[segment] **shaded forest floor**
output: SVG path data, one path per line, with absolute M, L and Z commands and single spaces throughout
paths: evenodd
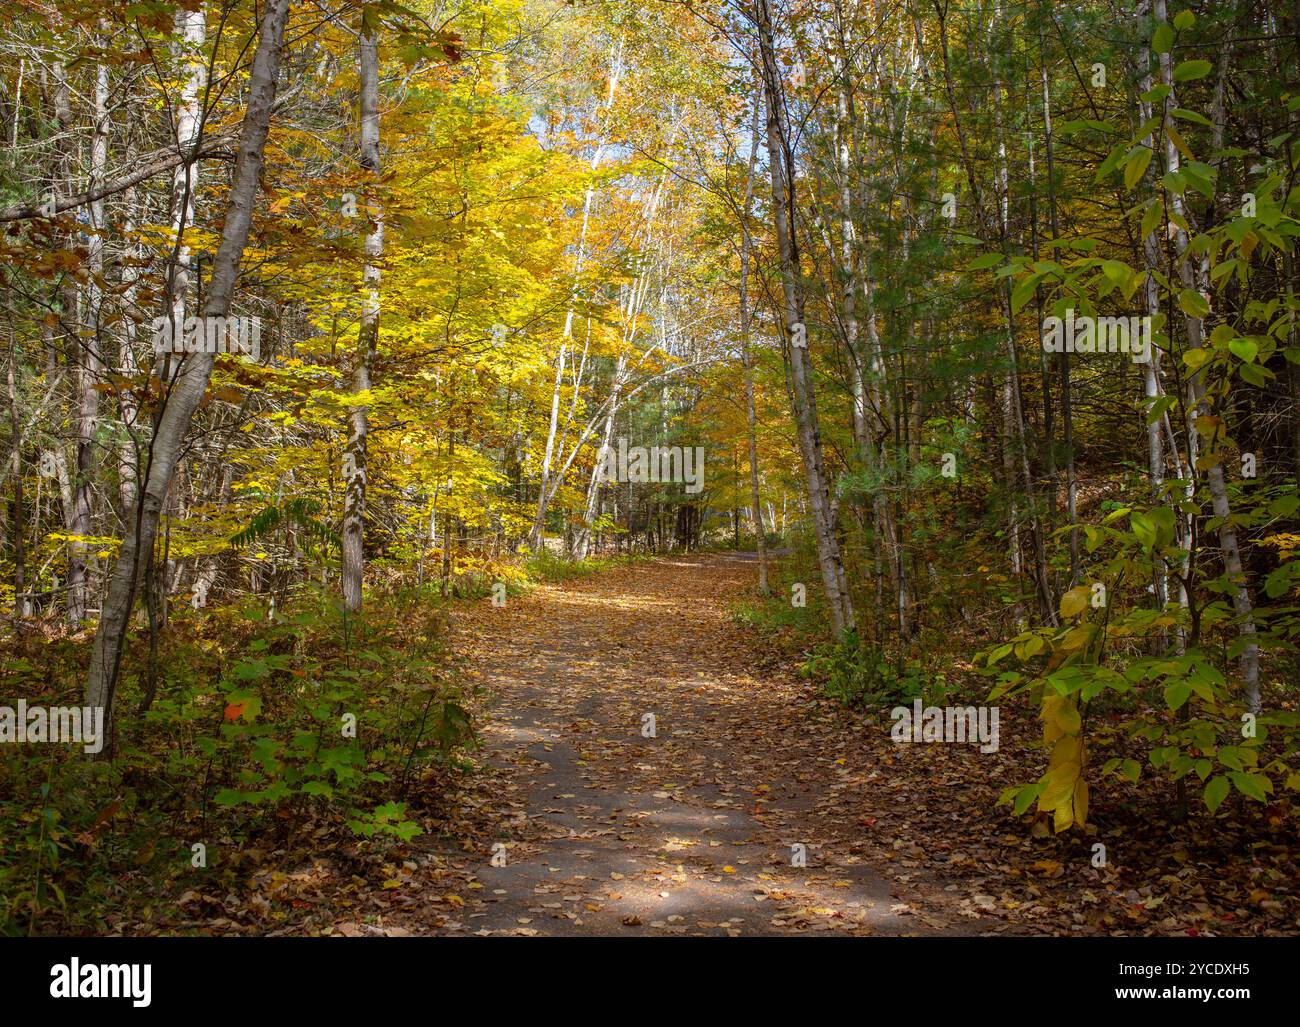
M 895 745 L 887 716 L 844 712 L 795 673 L 798 661 L 731 621 L 728 605 L 752 587 L 754 564 L 740 556 L 672 557 L 540 589 L 499 609 L 482 600 L 456 614 L 455 643 L 468 657 L 468 671 L 484 688 L 484 773 L 470 777 L 447 837 L 426 836 L 387 893 L 361 903 L 360 915 L 331 925 L 343 934 L 774 934 L 819 932 L 880 935 L 1005 933 L 1162 934 L 1291 933 L 1297 923 L 1292 836 L 1283 819 L 1268 817 L 1264 837 L 1240 838 L 1232 815 L 1177 825 L 1165 822 L 1169 796 L 1097 789 L 1107 866 L 1092 866 L 1096 835 L 1048 836 L 994 804 L 1003 786 L 1038 777 L 1044 756 L 1030 747 L 1041 734 L 1032 714 L 1003 707 L 1000 752 L 986 755 L 969 745 Z M 792 865 L 795 844 L 806 847 L 806 867 Z M 978 702 L 987 683 L 973 682 L 968 700 Z M 645 737 L 646 714 L 654 714 L 655 737 Z

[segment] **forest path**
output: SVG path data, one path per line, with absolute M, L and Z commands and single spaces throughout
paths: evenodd
M 834 742 L 852 727 L 810 702 L 809 685 L 774 667 L 729 615 L 730 602 L 754 581 L 754 560 L 736 554 L 664 558 L 537 589 L 496 609 L 485 600 L 455 615 L 455 647 L 468 655 L 467 675 L 487 691 L 487 712 L 481 726 L 491 781 L 489 834 L 502 843 L 494 866 L 488 850 L 456 862 L 463 886 L 436 933 L 577 934 L 776 934 L 818 932 L 861 934 L 975 933 L 981 924 L 953 914 L 948 895 L 907 873 L 903 885 L 874 868 L 894 857 L 859 786 L 862 768 L 848 768 Z M 792 865 L 796 844 L 806 847 L 806 866 Z M 647 714 L 654 716 L 654 737 L 646 737 Z

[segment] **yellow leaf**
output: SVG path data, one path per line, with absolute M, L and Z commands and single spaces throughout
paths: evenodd
M 1070 630 L 1061 640 L 1059 645 L 1062 650 L 1068 652 L 1084 648 L 1090 640 L 1092 633 L 1091 625 L 1081 625 Z
M 1063 618 L 1073 617 L 1088 608 L 1090 600 L 1090 588 L 1084 584 L 1067 591 L 1061 598 L 1060 605 L 1060 613 Z
M 1040 714 L 1040 718 L 1044 723 L 1044 743 L 1052 743 L 1062 736 L 1065 732 L 1060 723 L 1058 716 L 1060 705 L 1066 701 L 1065 697 L 1058 694 L 1049 694 L 1044 697 Z
M 1049 762 L 1049 770 L 1042 780 L 1046 786 L 1038 801 L 1038 810 L 1043 811 L 1059 810 L 1063 806 L 1072 806 L 1077 782 L 1082 771 L 1082 743 L 1078 737 L 1066 735 L 1058 739 Z
M 1081 727 L 1081 718 L 1077 707 L 1073 701 L 1066 697 L 1061 697 L 1062 701 L 1058 706 L 1055 712 L 1056 723 L 1065 734 L 1077 735 Z
M 1062 807 L 1071 805 L 1075 782 L 1075 773 L 1068 771 L 1063 771 L 1059 768 L 1047 774 L 1047 786 L 1039 798 L 1038 809 L 1042 812 L 1054 811 Z
M 1053 769 L 1065 766 L 1074 766 L 1078 768 L 1082 763 L 1082 741 L 1078 737 L 1067 736 L 1062 738 L 1057 742 L 1049 762 L 1049 767 Z

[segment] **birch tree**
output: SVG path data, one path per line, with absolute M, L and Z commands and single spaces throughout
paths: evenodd
M 384 240 L 383 212 L 373 184 L 380 174 L 380 122 L 378 110 L 378 43 L 375 27 L 367 23 L 363 13 L 359 49 L 360 89 L 360 134 L 361 166 L 369 177 L 367 212 L 371 224 L 365 239 L 364 296 L 352 384 L 354 394 L 365 395 L 372 386 L 372 369 L 379 328 L 379 288 Z M 342 537 L 342 586 L 346 608 L 353 612 L 361 610 L 364 569 L 364 526 L 367 466 L 368 407 L 357 402 L 350 414 L 351 430 L 344 459 L 345 503 Z

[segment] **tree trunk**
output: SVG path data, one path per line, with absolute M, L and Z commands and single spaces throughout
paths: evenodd
M 741 216 L 742 242 L 740 261 L 739 301 L 740 305 L 742 358 L 744 372 L 749 470 L 753 528 L 755 534 L 759 568 L 758 588 L 761 594 L 767 595 L 769 591 L 766 540 L 761 503 L 756 431 L 756 418 L 748 281 L 752 244 L 749 220 L 752 206 L 759 141 L 759 125 L 762 106 L 762 95 L 756 82 L 753 100 L 754 108 L 751 126 L 751 145 L 745 199 Z
M 353 394 L 366 393 L 371 387 L 372 368 L 379 328 L 379 288 L 384 240 L 383 210 L 373 190 L 381 170 L 378 103 L 378 48 L 376 35 L 372 29 L 360 39 L 360 157 L 362 167 L 370 178 L 367 216 L 372 219 L 365 241 L 366 260 L 363 278 L 365 291 L 352 386 Z M 368 406 L 356 405 L 350 413 L 351 430 L 345 457 L 345 503 L 342 537 L 342 589 L 346 610 L 357 613 L 362 608 L 362 586 L 364 574 L 364 521 L 367 469 Z
M 143 493 L 134 522 L 129 523 L 110 582 L 92 651 L 85 693 L 85 705 L 104 709 L 105 742 L 99 758 L 108 758 L 112 751 L 114 702 L 125 636 L 143 565 L 151 556 L 162 508 L 195 410 L 203 397 L 212 369 L 213 353 L 186 353 L 158 422 Z M 248 86 L 248 99 L 219 248 L 215 260 L 204 313 L 209 317 L 226 317 L 230 309 L 243 250 L 248 240 L 272 106 L 276 92 L 289 0 L 267 0 Z
M 547 506 L 555 489 L 551 488 L 552 463 L 555 458 L 555 448 L 563 374 L 574 317 L 574 296 L 570 302 L 560 343 L 547 438 L 543 459 L 537 509 L 530 538 L 530 546 L 534 551 L 541 548 L 544 535 Z M 586 192 L 574 275 L 580 275 L 583 269 L 586 239 L 595 187 L 589 186 Z M 623 42 L 621 38 L 611 58 L 611 72 L 605 107 L 606 114 L 611 109 L 622 71 Z M 590 166 L 594 172 L 603 159 L 605 148 L 603 135 L 597 143 Z
M 830 507 L 804 315 L 804 302 L 798 245 L 794 229 L 797 206 L 791 140 L 785 120 L 783 84 L 776 62 L 769 0 L 756 0 L 754 8 L 767 106 L 767 134 L 773 198 L 773 212 L 782 272 L 782 318 L 790 345 L 793 407 L 804 465 L 821 574 L 833 626 L 837 635 L 856 628 L 849 592 L 842 587 L 844 573 Z
M 1225 572 L 1233 587 L 1232 600 L 1243 645 L 1240 667 L 1246 699 L 1251 711 L 1258 713 L 1260 709 L 1259 658 L 1252 603 L 1242 562 L 1236 531 L 1231 520 L 1231 511 L 1222 461 L 1217 459 L 1206 470 L 1213 512 L 1219 523 L 1218 534 Z M 1200 264 L 1188 259 L 1189 236 L 1184 229 L 1175 225 L 1176 262 L 1182 287 L 1208 294 L 1209 288 Z M 1188 380 L 1189 418 L 1189 439 L 1197 434 L 1193 423 L 1199 414 L 1209 412 L 1203 370 L 1197 367 Z M 1171 54 L 1159 54 L 1162 83 L 1170 89 L 1164 100 L 1166 120 L 1172 118 L 1171 112 L 1177 105 L 1173 81 Z M 1200 349 L 1204 343 L 1203 320 L 1188 314 L 1184 317 L 1189 349 Z M 1180 153 L 1166 132 L 1165 137 L 1166 172 L 1177 174 L 1180 169 Z M 1184 220 L 1187 215 L 1181 196 L 1172 191 L 1168 194 L 1172 210 Z M 1167 22 L 1166 0 L 1152 0 L 1155 23 Z M 1197 464 L 1192 460 L 1192 474 Z

